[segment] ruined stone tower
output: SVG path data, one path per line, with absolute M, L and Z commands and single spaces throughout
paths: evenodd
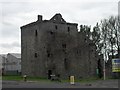
M 91 77 L 95 76 L 95 72 L 97 65 L 95 46 L 92 42 L 92 41 L 87 38 L 83 33 L 79 33 L 77 27 L 78 24 L 74 23 L 69 23 L 65 21 L 62 17 L 62 15 L 58 13 L 59 14 L 54 15 L 50 20 L 42 20 L 42 16 L 40 15 L 38 15 L 38 20 L 35 22 L 25 25 L 21 27 L 21 48 L 22 68 L 22 74 L 26 74 L 30 76 L 36 76 L 50 78 L 51 73 L 56 75 L 59 74 L 61 78 L 65 78 L 65 79 L 72 75 L 73 75 L 77 78 L 83 77 Z

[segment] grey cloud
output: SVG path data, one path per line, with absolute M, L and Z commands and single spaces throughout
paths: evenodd
M 9 3 L 2 3 L 2 16 L 4 17 L 5 16 L 9 16 L 10 15 L 19 13 L 23 12 L 24 13 L 29 12 L 32 10 L 28 7 L 30 7 L 29 3 L 30 4 L 29 2 L 11 2 Z
M 5 38 L 11 38 L 9 37 L 14 38 L 21 36 L 20 35 L 20 31 L 19 33 L 20 30 L 16 27 L 12 26 L 14 27 L 7 26 L 3 26 L 1 33 L 1 36 L 0 37 Z
M 11 26 L 13 24 L 9 22 L 4 21 L 6 22 L 2 21 L 2 24 L 7 26 Z
M 18 42 L 13 42 L 11 43 L 1 43 L 0 46 L 2 48 L 7 48 L 5 49 L 9 48 L 18 47 L 20 48 L 20 43 Z
M 12 43 L 3 43 L 1 44 L 2 48 L 13 48 L 15 47 L 20 48 L 19 39 L 20 41 L 20 26 L 31 22 L 36 21 L 37 15 L 38 14 L 44 15 L 43 16 L 44 19 L 49 19 L 56 13 L 60 13 L 62 14 L 64 19 L 69 22 L 77 23 L 82 24 L 87 24 L 92 25 L 99 21 L 99 20 L 108 16 L 112 14 L 117 12 L 116 5 L 118 4 L 115 2 L 83 2 L 81 1 L 77 2 L 78 0 L 75 3 L 75 0 L 69 0 L 73 2 L 69 2 L 68 0 L 64 2 L 64 0 L 60 1 L 61 0 L 52 0 L 51 2 L 48 0 L 41 0 L 37 2 L 28 2 L 30 1 L 23 2 L 23 0 L 21 2 L 17 0 L 15 0 L 11 2 L 11 0 L 8 2 L 5 0 L 3 0 L 7 2 L 8 3 L 3 3 L 2 8 L 2 16 L 3 20 L 2 24 L 3 27 L 1 31 L 0 30 L 1 35 L 0 38 L 7 40 L 7 38 L 11 38 L 11 42 Z M 13 38 L 14 39 L 19 42 L 14 42 Z M 14 2 L 15 1 L 17 2 Z M 47 2 L 48 1 L 50 2 Z
M 81 5 L 81 9 L 88 10 L 93 9 L 97 9 L 109 7 L 117 2 L 87 2 L 89 3 L 85 3 Z

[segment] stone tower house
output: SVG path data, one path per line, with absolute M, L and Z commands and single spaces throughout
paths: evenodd
M 65 21 L 62 17 L 62 15 L 58 13 L 59 14 L 54 15 L 50 20 L 42 20 L 42 16 L 40 15 L 38 15 L 38 20 L 29 24 L 25 25 L 21 27 L 21 49 L 22 69 L 22 74 L 26 74 L 30 76 L 36 76 L 50 78 L 50 75 L 53 74 L 58 75 L 58 73 L 62 79 L 67 78 L 72 75 L 73 75 L 77 78 L 83 77 L 83 78 L 87 77 L 91 77 L 96 76 L 97 59 L 96 56 L 97 56 L 96 52 L 96 48 L 92 41 L 87 38 L 83 33 L 79 33 L 77 27 L 78 24 L 74 23 L 69 23 Z

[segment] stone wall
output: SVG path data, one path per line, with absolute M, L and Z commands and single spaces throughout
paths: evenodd
M 22 54 L 21 52 L 22 58 L 22 74 L 26 74 L 30 76 L 37 76 L 44 77 L 48 77 L 48 73 L 55 74 L 59 74 L 61 78 L 67 78 L 72 75 L 73 75 L 77 78 L 84 77 L 82 78 L 88 77 L 92 77 L 96 75 L 96 72 L 95 72 L 97 64 L 97 57 L 95 57 L 96 54 L 95 49 L 96 49 L 94 44 L 82 33 L 78 33 L 77 24 L 73 23 L 68 23 L 63 19 L 61 14 L 59 18 L 58 15 L 55 15 L 54 17 L 49 20 L 42 20 L 34 22 L 25 26 L 21 27 L 21 34 Z

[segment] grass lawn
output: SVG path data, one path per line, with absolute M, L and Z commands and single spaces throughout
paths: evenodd
M 23 76 L 14 76 L 10 75 L 8 76 L 7 74 L 6 76 L 2 76 L 2 80 L 10 80 L 23 81 Z M 39 77 L 27 77 L 27 80 L 30 81 L 48 81 L 48 79 Z
M 73 80 L 76 82 L 85 83 L 94 82 L 101 79 L 96 78 L 85 78 L 83 79 L 82 79 L 77 80 L 79 79 L 75 80 L 77 79 Z M 70 82 L 70 80 L 62 80 L 62 82 Z
M 2 76 L 2 80 L 12 80 L 19 81 L 23 81 L 23 77 L 21 76 L 16 76 L 8 75 L 10 76 L 5 75 L 7 76 Z M 94 82 L 99 80 L 103 80 L 103 78 L 100 79 L 96 78 L 84 78 L 86 79 L 82 79 L 76 80 L 75 78 L 75 82 L 86 83 Z M 51 82 L 51 80 L 46 79 L 48 78 L 35 77 L 27 77 L 27 80 L 30 81 L 34 81 L 47 82 Z M 70 80 L 61 80 L 61 83 L 70 82 Z M 107 81 L 109 78 L 106 78 Z
M 0 80 L 2 80 L 2 76 L 0 76 Z
M 2 76 L 2 80 L 11 80 L 22 81 L 23 79 L 23 77 L 22 76 L 18 76 L 6 75 L 7 76 Z M 30 81 L 51 81 L 46 78 L 36 77 L 27 77 L 27 80 Z M 95 78 L 89 78 L 87 79 L 75 80 L 75 82 L 90 82 L 98 80 Z M 61 80 L 61 82 L 64 82 L 62 83 L 67 82 L 71 82 L 68 80 Z

